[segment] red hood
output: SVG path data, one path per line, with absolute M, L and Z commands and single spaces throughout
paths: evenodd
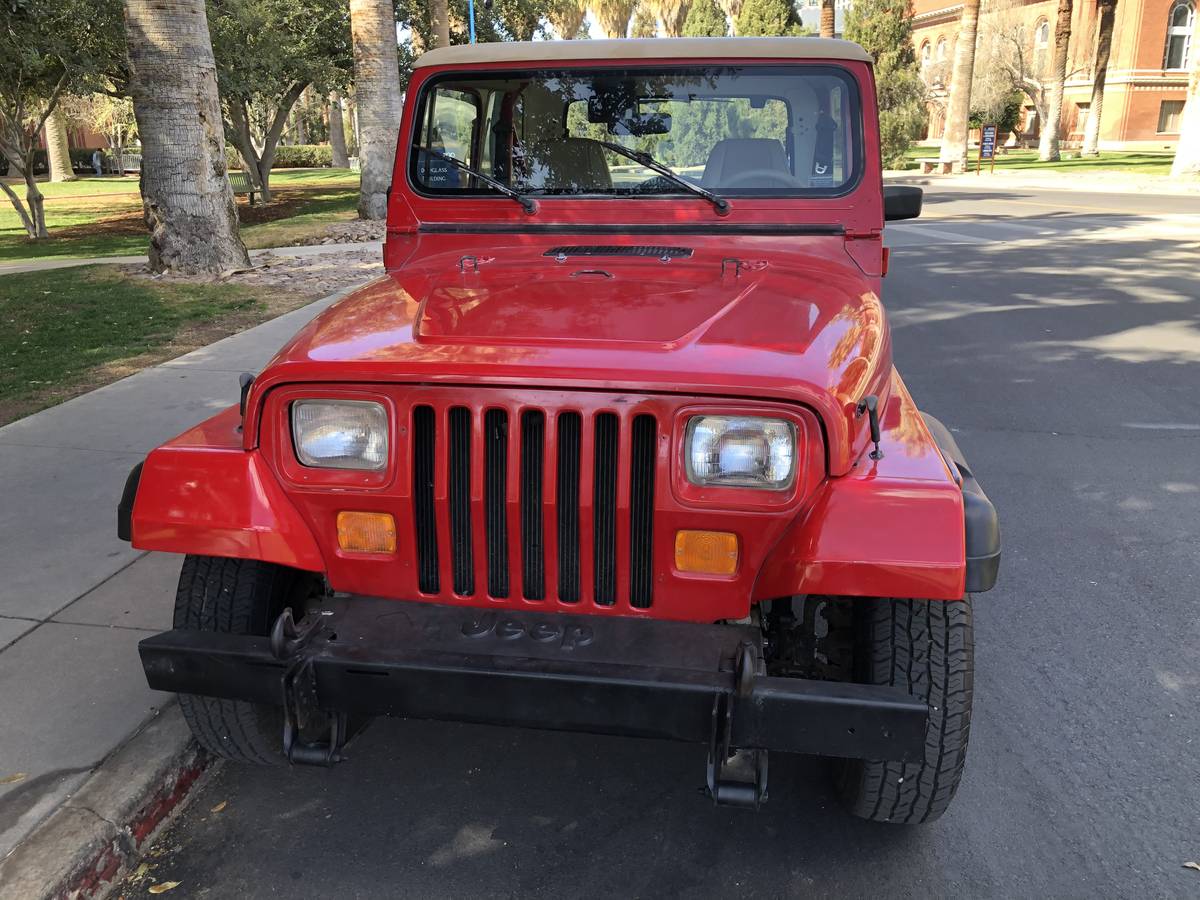
M 851 410 L 865 393 L 882 393 L 891 369 L 890 342 L 874 286 L 845 254 L 842 236 L 738 238 L 736 246 L 709 235 L 675 242 L 693 252 L 686 258 L 545 255 L 559 244 L 582 242 L 526 235 L 490 236 L 483 251 L 423 236 L 408 265 L 350 294 L 310 323 L 271 362 L 256 383 L 251 406 L 274 384 L 304 382 L 415 381 L 677 392 L 799 401 L 818 410 L 829 434 L 831 473 L 844 472 L 856 453 L 848 432 L 860 430 Z

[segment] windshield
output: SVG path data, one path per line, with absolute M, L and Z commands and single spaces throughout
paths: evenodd
M 448 156 L 526 196 L 654 196 L 687 194 L 686 187 L 604 144 L 616 144 L 663 166 L 681 178 L 720 196 L 838 196 L 854 186 L 862 166 L 860 112 L 855 80 L 837 67 L 806 65 L 776 66 L 743 65 L 584 70 L 551 70 L 442 75 L 431 80 L 420 95 L 415 143 L 410 154 L 410 179 L 419 192 L 440 196 L 498 194 L 496 190 L 439 155 Z

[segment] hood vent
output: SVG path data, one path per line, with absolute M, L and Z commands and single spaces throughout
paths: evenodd
M 564 260 L 571 257 L 635 257 L 656 258 L 664 260 L 690 258 L 693 252 L 692 248 L 667 246 L 619 245 L 577 245 L 556 247 L 546 251 L 544 255 Z

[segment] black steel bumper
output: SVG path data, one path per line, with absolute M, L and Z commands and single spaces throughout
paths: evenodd
M 963 492 L 965 528 L 966 568 L 965 592 L 980 593 L 991 589 L 997 581 L 1001 556 L 1001 537 L 996 509 L 984 492 L 948 428 L 933 416 L 921 414 Z
M 224 697 L 289 707 L 301 672 L 307 701 L 326 712 L 460 721 L 691 741 L 732 750 L 773 750 L 853 758 L 916 760 L 923 754 L 927 709 L 902 689 L 766 676 L 761 661 L 761 636 L 757 629 L 592 616 L 482 610 L 360 597 L 336 597 L 308 615 L 297 631 L 277 625 L 273 638 L 174 630 L 142 640 L 139 649 L 150 687 L 160 690 Z

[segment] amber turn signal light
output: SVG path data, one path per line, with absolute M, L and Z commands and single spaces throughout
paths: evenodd
M 396 548 L 396 528 L 393 516 L 389 513 L 346 511 L 341 511 L 337 517 L 337 529 L 339 546 L 343 551 L 373 553 L 393 553 Z
M 675 567 L 679 572 L 721 575 L 732 575 L 736 572 L 738 563 L 738 540 L 735 534 L 726 532 L 687 530 L 681 530 L 677 532 L 675 544 Z

